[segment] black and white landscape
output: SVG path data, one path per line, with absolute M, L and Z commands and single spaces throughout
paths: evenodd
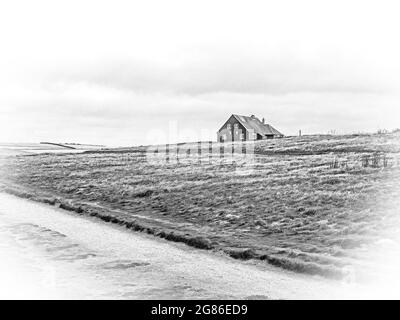
M 17 1 L 0 4 L 0 89 L 0 299 L 366 299 L 399 298 L 400 236 L 400 145 L 399 80 L 398 7 L 395 2 L 359 1 L 281 1 L 277 2 L 253 1 L 150 1 L 142 2 L 102 1 Z

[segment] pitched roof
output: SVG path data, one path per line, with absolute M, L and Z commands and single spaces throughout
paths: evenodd
M 281 135 L 283 136 L 284 135 L 270 125 L 264 123 L 254 116 L 249 117 L 247 116 L 237 115 L 233 114 L 234 117 L 248 130 L 254 130 L 254 132 L 263 135 Z

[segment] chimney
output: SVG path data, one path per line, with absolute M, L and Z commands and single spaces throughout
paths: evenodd
M 262 118 L 262 123 L 265 124 L 265 118 Z

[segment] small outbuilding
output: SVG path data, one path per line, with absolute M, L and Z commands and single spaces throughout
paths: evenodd
M 217 142 L 238 141 L 249 141 L 269 139 L 280 138 L 284 136 L 283 134 L 268 124 L 266 124 L 264 119 L 261 120 L 253 115 L 249 116 L 244 116 L 232 114 L 229 118 L 220 129 L 217 134 Z

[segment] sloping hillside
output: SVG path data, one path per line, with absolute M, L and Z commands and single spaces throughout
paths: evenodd
M 261 260 L 291 270 L 336 277 L 368 270 L 370 257 L 363 254 L 366 248 L 373 248 L 382 238 L 394 239 L 399 224 L 400 174 L 399 166 L 400 138 L 398 134 L 381 135 L 309 136 L 262 141 L 254 143 L 254 155 L 209 154 L 209 144 L 199 145 L 200 157 L 193 151 L 176 154 L 172 152 L 174 146 L 169 146 L 167 155 L 164 148 L 153 148 L 154 153 L 146 153 L 146 147 L 94 151 L 77 154 L 45 154 L 9 157 L 2 167 L 1 180 L 5 191 L 88 215 L 174 241 L 180 241 L 199 248 L 222 251 L 235 258 Z M 212 145 L 210 150 L 219 150 L 223 145 Z

